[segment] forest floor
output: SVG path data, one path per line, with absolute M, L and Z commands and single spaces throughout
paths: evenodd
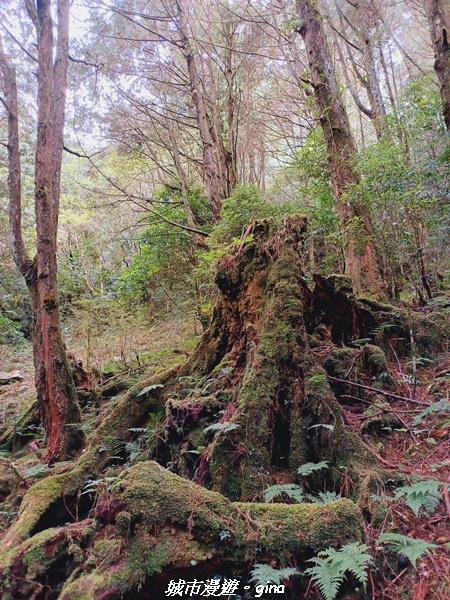
M 431 360 L 416 360 L 414 365 L 411 357 L 388 362 L 385 368 L 392 382 L 387 397 L 389 405 L 375 413 L 373 428 L 369 425 L 362 439 L 382 467 L 392 474 L 399 474 L 411 485 L 420 480 L 450 481 L 450 414 L 445 402 L 449 400 L 450 386 L 450 349 Z M 374 559 L 369 572 L 370 596 L 373 600 L 444 600 L 450 597 L 450 499 L 448 487 L 442 485 L 438 502 L 426 514 L 421 506 L 414 510 L 392 492 L 382 499 L 387 508 L 383 522 L 375 527 L 368 521 L 365 526 L 366 542 Z M 95 373 L 107 372 L 107 379 L 96 381 L 101 385 L 110 381 L 130 383 L 179 361 L 181 355 L 188 357 L 199 338 L 199 331 L 192 321 L 176 318 L 150 324 L 143 322 L 134 325 L 133 336 L 123 337 L 122 329 L 108 330 L 107 335 L 92 337 L 87 357 L 86 340 L 80 328 L 73 325 L 68 328 L 69 350 L 85 363 L 90 360 Z M 0 386 L 0 430 L 18 418 L 33 399 L 33 366 L 30 346 L 16 351 L 3 345 L 0 349 L 1 372 L 20 372 L 21 379 Z M 400 554 L 397 563 L 376 540 L 385 528 L 435 545 L 429 552 L 418 558 L 415 567 Z M 367 407 L 357 398 L 352 369 L 358 360 L 355 356 L 345 376 L 350 392 L 340 396 L 345 422 L 360 435 L 362 425 L 368 421 Z M 27 445 L 22 450 L 11 455 L 24 478 L 19 493 L 24 495 L 37 476 L 40 462 Z M 316 358 L 323 363 L 335 346 L 324 344 L 313 349 Z M 6 528 L 15 515 L 0 505 L 0 532 Z M 358 384 L 373 391 L 374 377 L 358 377 Z M 442 410 L 431 411 L 423 410 L 440 399 L 443 403 Z M 304 598 L 321 598 L 320 593 L 311 586 Z M 84 410 L 86 420 L 92 417 L 92 407 L 86 406 Z M 42 436 L 42 431 L 36 430 L 35 440 Z M 101 411 L 108 412 L 108 400 Z M 383 420 L 388 415 L 394 419 Z

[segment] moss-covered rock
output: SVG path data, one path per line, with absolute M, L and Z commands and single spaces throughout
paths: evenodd
M 370 373 L 375 376 L 381 373 L 386 371 L 386 357 L 384 351 L 378 346 L 371 344 L 366 344 L 363 349 L 363 357 L 364 365 L 368 371 Z
M 361 433 L 366 433 L 374 435 L 386 435 L 396 428 L 400 428 L 402 425 L 397 416 L 392 411 L 389 405 L 382 396 L 374 397 L 374 405 L 367 408 L 362 415 L 363 422 L 361 426 Z

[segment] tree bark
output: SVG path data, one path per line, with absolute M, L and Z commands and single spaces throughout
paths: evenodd
M 214 219 L 218 221 L 223 200 L 226 196 L 226 184 L 221 167 L 217 138 L 212 123 L 211 116 L 208 112 L 206 100 L 196 59 L 189 34 L 186 12 L 183 2 L 177 2 L 179 24 L 179 32 L 181 36 L 180 44 L 186 62 L 192 97 L 203 150 L 203 164 L 206 193 Z
M 443 103 L 443 107 L 444 119 L 447 130 L 450 131 L 450 25 L 450 9 L 447 0 L 424 0 L 424 7 L 427 15 L 435 59 L 434 68 L 440 84 L 440 91 Z
M 343 73 L 347 86 L 358 109 L 368 117 L 372 121 L 378 140 L 383 136 L 383 125 L 382 118 L 386 113 L 380 87 L 378 75 L 375 63 L 373 45 L 366 21 L 367 17 L 365 11 L 365 7 L 361 7 L 359 4 L 354 6 L 356 13 L 356 17 L 357 26 L 353 25 L 347 16 L 344 16 L 338 5 L 336 5 L 342 30 L 345 30 L 344 20 L 348 23 L 357 38 L 358 46 L 353 45 L 343 34 L 342 36 L 348 47 L 348 57 L 352 65 L 357 80 L 366 91 L 367 97 L 370 107 L 366 107 L 361 100 L 350 80 L 349 74 L 346 68 L 344 56 L 338 39 L 336 39 L 336 46 L 342 66 Z M 364 60 L 365 74 L 361 73 L 360 68 L 355 59 L 352 53 L 351 46 L 361 53 Z
M 346 273 L 351 277 L 354 289 L 358 293 L 383 293 L 385 287 L 381 274 L 381 262 L 374 241 L 374 230 L 369 208 L 362 203 L 355 200 L 348 191 L 349 186 L 360 183 L 360 177 L 353 164 L 356 149 L 347 113 L 341 98 L 319 13 L 311 0 L 297 0 L 297 7 L 300 20 L 299 32 L 302 36 L 307 52 L 315 103 L 326 142 L 328 156 L 344 240 L 344 248 L 346 263 Z
M 36 258 L 30 259 L 23 241 L 21 225 L 21 183 L 17 87 L 14 67 L 8 61 L 2 46 L 0 46 L 0 64 L 3 77 L 4 101 L 8 114 L 8 140 L 11 244 L 14 259 L 28 286 L 33 313 L 33 342 L 35 373 L 35 382 L 42 422 L 46 432 L 48 446 L 46 460 L 53 462 L 62 458 L 81 445 L 83 438 L 66 425 L 81 422 L 75 387 L 60 327 L 58 300 L 56 250 L 65 103 L 65 92 L 67 72 L 69 11 L 70 6 L 68 0 L 59 0 L 58 5 L 58 36 L 55 66 L 53 62 L 54 42 L 50 0 L 39 0 L 36 6 L 30 4 L 28 11 L 36 27 L 38 46 L 38 96 L 37 139 L 35 161 Z

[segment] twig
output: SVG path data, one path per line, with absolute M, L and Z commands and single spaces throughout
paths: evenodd
M 345 375 L 347 377 L 349 376 L 352 370 L 357 359 L 359 359 L 362 355 L 362 351 L 360 351 L 354 356 L 350 365 Z
M 390 582 L 392 586 L 394 584 L 408 571 L 408 570 L 408 567 L 404 569 Z
M 403 370 L 398 356 L 392 344 L 391 343 L 389 344 L 394 355 L 399 369 L 399 372 L 405 382 L 408 389 L 408 393 L 409 393 L 411 398 L 411 391 L 409 383 L 406 380 L 404 376 Z
M 346 397 L 355 398 L 380 410 L 380 412 L 375 415 L 373 415 L 369 418 L 379 417 L 378 416 L 384 413 L 392 413 L 401 423 L 408 431 L 412 439 L 414 440 L 416 439 L 411 429 L 399 415 L 396 411 L 390 408 L 386 408 L 375 403 L 370 402 L 370 401 L 352 396 L 345 395 L 341 395 L 341 397 Z M 400 412 L 404 412 L 409 413 L 413 411 L 398 411 Z M 418 410 L 414 412 L 419 412 Z
M 371 447 L 365 442 L 361 439 L 362 444 L 365 446 L 368 451 L 374 455 L 376 459 L 386 466 L 392 469 L 394 468 L 398 468 L 397 466 L 384 459 Z
M 339 398 L 346 398 L 353 399 L 372 406 L 378 408 L 384 412 L 394 412 L 393 409 L 383 407 L 369 400 L 358 397 L 357 396 L 342 394 Z M 395 413 L 399 413 L 410 414 L 422 412 L 422 411 L 418 409 L 414 410 L 415 409 L 403 410 L 397 410 L 396 408 Z
M 383 395 L 401 400 L 422 406 L 428 407 L 429 403 L 422 402 L 411 398 L 409 398 L 383 390 L 361 384 L 354 382 L 348 380 L 342 379 L 328 375 L 327 377 L 332 380 L 351 385 L 374 392 L 379 393 Z

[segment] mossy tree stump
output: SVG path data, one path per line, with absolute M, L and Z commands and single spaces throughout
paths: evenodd
M 371 299 L 356 299 L 347 278 L 339 275 L 326 278 L 314 274 L 314 289 L 308 287 L 303 264 L 306 217 L 289 217 L 280 230 L 269 220 L 254 223 L 232 255 L 220 259 L 216 280 L 222 296 L 214 311 L 212 322 L 191 358 L 181 367 L 175 367 L 138 383 L 120 398 L 95 432 L 89 447 L 67 471 L 41 480 L 25 494 L 17 520 L 5 534 L 0 555 L 0 586 L 3 600 L 59 597 L 64 600 L 114 599 L 135 591 L 147 578 L 195 564 L 200 568 L 213 568 L 222 563 L 245 566 L 278 558 L 280 567 L 325 548 L 361 539 L 362 512 L 352 499 L 367 509 L 369 490 L 383 481 L 382 473 L 359 435 L 346 423 L 338 396 L 348 394 L 348 382 L 337 383 L 359 359 L 359 368 L 370 376 L 384 371 L 389 351 L 401 356 L 410 350 L 411 329 L 416 327 L 416 345 L 424 351 L 446 324 L 431 320 L 429 329 L 418 330 L 411 315 Z M 93 479 L 105 477 L 105 470 L 116 458 L 108 443 L 112 438 L 125 444 L 133 438 L 132 428 L 144 427 L 150 416 L 163 408 L 166 412 L 159 431 L 141 461 L 117 475 L 111 488 L 90 498 L 82 492 Z M 289 482 L 303 483 L 311 494 L 335 490 L 348 498 L 324 505 L 302 504 L 261 504 L 266 487 Z M 327 467 L 308 477 L 299 477 L 298 470 L 302 465 L 326 460 Z M 358 338 L 372 341 L 363 350 L 345 345 Z
M 357 435 L 342 423 L 341 409 L 328 384 L 326 373 L 314 356 L 308 341 L 311 322 L 322 316 L 316 305 L 320 300 L 308 288 L 304 272 L 303 253 L 307 222 L 305 217 L 297 216 L 287 218 L 282 230 L 276 230 L 271 219 L 254 223 L 250 236 L 239 245 L 234 254 L 220 260 L 216 281 L 223 296 L 214 310 L 212 323 L 193 356 L 181 371 L 182 377 L 198 373 L 211 382 L 210 389 L 227 397 L 213 440 L 203 452 L 197 471 L 202 474 L 203 481 L 233 500 L 253 501 L 282 474 L 292 480 L 297 480 L 297 469 L 306 462 L 329 461 L 329 475 L 339 488 L 340 471 L 357 479 L 359 468 L 374 463 Z M 180 401 L 173 408 L 179 411 Z

